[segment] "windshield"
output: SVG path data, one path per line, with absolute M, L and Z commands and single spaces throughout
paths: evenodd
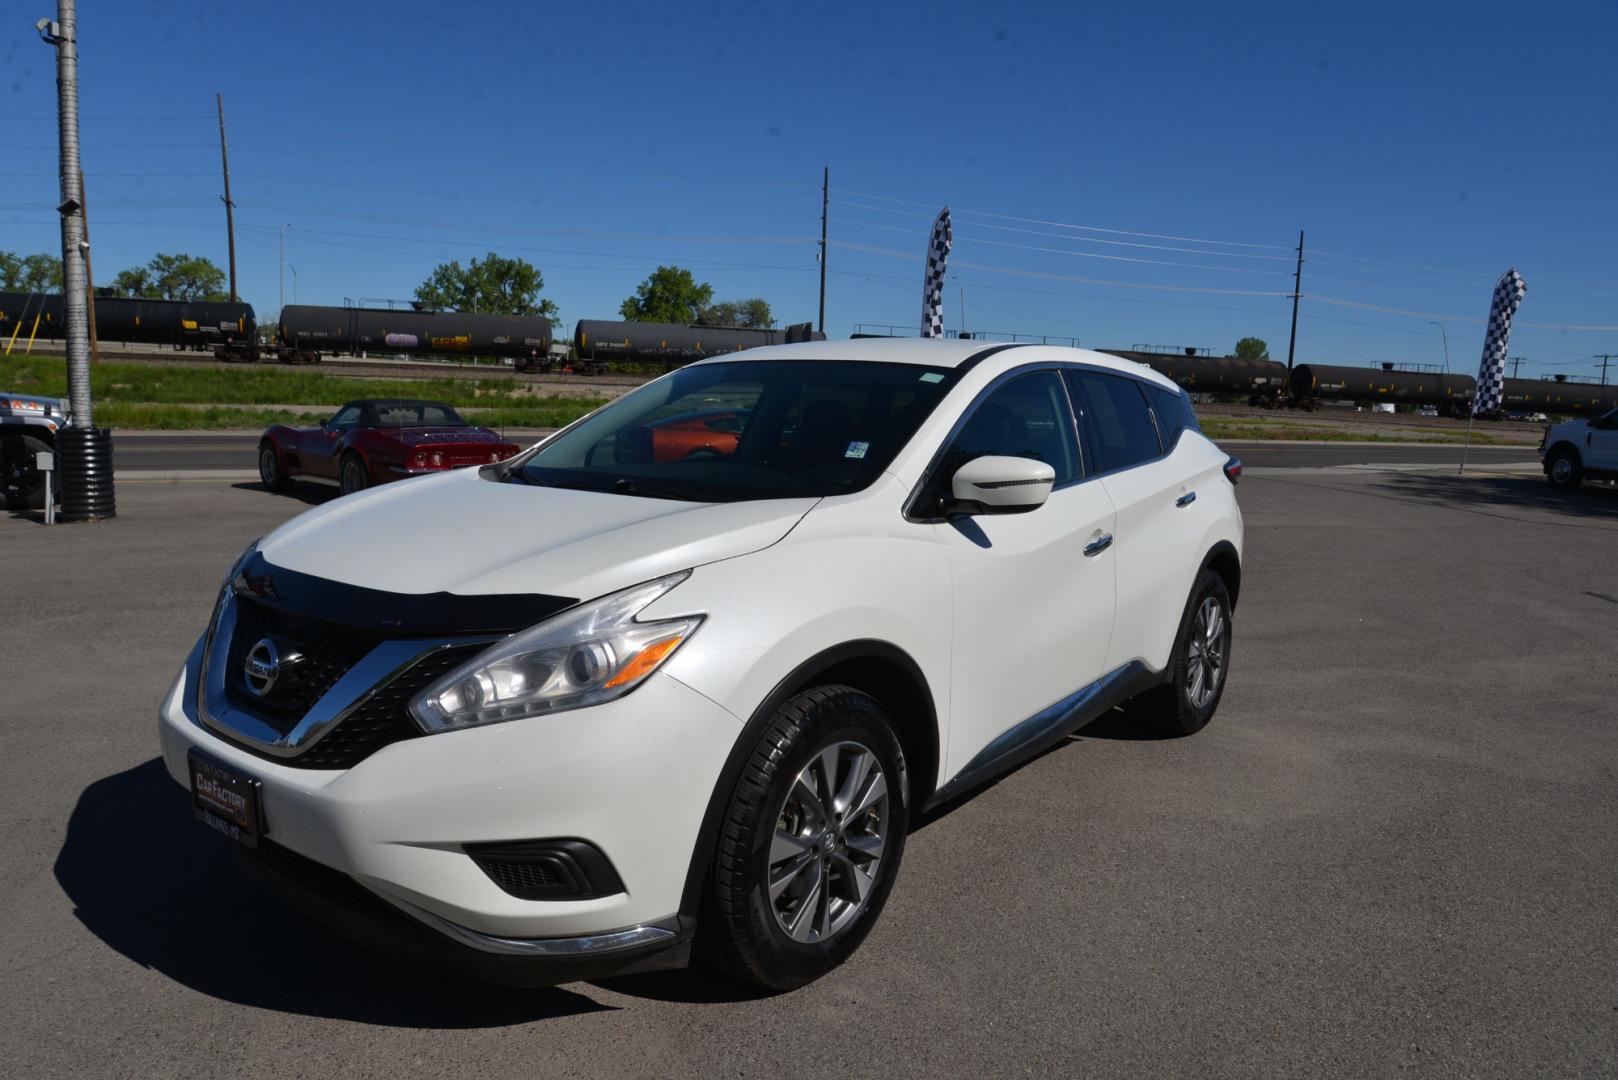
M 380 403 L 373 406 L 373 418 L 371 426 L 384 427 L 458 427 L 467 426 L 467 422 L 448 405 L 432 402 L 401 401 Z
M 544 485 L 707 502 L 841 494 L 865 488 L 883 471 L 955 382 L 954 370 L 913 365 L 842 361 L 733 361 L 689 367 L 623 397 L 541 448 L 511 479 Z

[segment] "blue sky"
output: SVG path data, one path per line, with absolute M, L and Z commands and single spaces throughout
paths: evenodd
M 1441 319 L 1455 369 L 1475 371 L 1494 277 L 1515 265 L 1530 285 L 1510 352 L 1529 358 L 1522 375 L 1596 372 L 1589 355 L 1618 348 L 1618 325 L 1618 158 L 1610 48 L 1618 36 L 1618 8 L 1609 3 L 1045 5 L 388 3 L 223 5 L 85 0 L 81 5 L 83 147 L 98 279 L 166 250 L 226 259 L 213 93 L 223 92 L 229 126 L 242 295 L 266 315 L 277 309 L 279 226 L 302 303 L 407 297 L 438 261 L 494 250 L 536 262 L 566 321 L 607 316 L 659 262 L 689 266 L 723 298 L 765 295 L 783 323 L 815 317 L 821 166 L 833 177 L 828 330 L 842 336 L 859 323 L 917 326 L 925 231 L 939 206 L 953 207 L 956 240 L 945 322 L 974 329 L 1072 336 L 1090 346 L 1195 345 L 1226 353 L 1243 334 L 1259 335 L 1284 359 L 1290 311 L 1291 247 L 1308 230 L 1299 362 L 1442 361 Z M 0 249 L 57 250 L 53 58 L 31 28 L 50 0 L 7 0 L 0 13 Z

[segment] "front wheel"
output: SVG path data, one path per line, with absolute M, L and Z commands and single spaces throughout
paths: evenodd
M 898 872 L 908 825 L 908 786 L 903 753 L 886 713 L 872 697 L 847 686 L 824 686 L 801 692 L 781 706 L 756 744 L 728 805 L 708 883 L 701 942 L 704 954 L 741 979 L 769 989 L 786 990 L 805 985 L 843 963 L 862 942 L 879 915 Z
M 1212 717 L 1221 698 L 1228 670 L 1232 640 L 1231 601 L 1224 579 L 1212 570 L 1205 570 L 1197 577 L 1172 653 L 1168 680 L 1139 697 L 1145 719 L 1166 735 L 1190 735 L 1203 728 Z
M 1561 489 L 1573 489 L 1579 487 L 1583 478 L 1582 464 L 1576 452 L 1564 447 L 1553 451 L 1547 459 L 1545 467 L 1547 478 L 1552 486 Z
M 280 492 L 291 489 L 292 481 L 283 468 L 278 454 L 273 444 L 265 440 L 260 446 L 258 460 L 259 472 L 262 484 L 269 490 Z
M 345 495 L 363 490 L 369 486 L 369 478 L 364 463 L 357 454 L 350 452 L 345 454 L 341 462 L 339 476 L 341 493 Z
M 45 500 L 45 480 L 37 465 L 37 454 L 52 449 L 45 442 L 28 435 L 6 435 L 0 438 L 0 492 L 8 509 L 43 509 Z

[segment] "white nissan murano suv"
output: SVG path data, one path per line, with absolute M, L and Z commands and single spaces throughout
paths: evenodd
M 160 707 L 164 761 L 201 821 L 238 842 L 244 865 L 270 886 L 368 944 L 432 969 L 508 984 L 537 985 L 687 964 L 693 952 L 744 979 L 777 990 L 804 985 L 845 961 L 872 928 L 897 877 L 911 820 L 1019 765 L 1128 699 L 1132 721 L 1185 735 L 1207 724 L 1227 683 L 1244 533 L 1234 487 L 1241 467 L 1201 434 L 1187 394 L 1142 365 L 1085 350 L 961 341 L 865 340 L 766 347 L 690 365 L 636 389 L 507 462 L 367 489 L 303 514 L 248 547 L 226 577 L 210 622 Z

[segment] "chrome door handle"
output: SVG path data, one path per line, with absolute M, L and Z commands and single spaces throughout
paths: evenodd
M 1178 498 L 1175 503 L 1176 507 L 1183 508 L 1189 505 L 1195 501 L 1197 497 L 1194 491 L 1185 494 Z
M 1087 557 L 1093 557 L 1104 551 L 1112 545 L 1114 538 L 1110 532 L 1087 544 L 1084 549 L 1083 554 Z

